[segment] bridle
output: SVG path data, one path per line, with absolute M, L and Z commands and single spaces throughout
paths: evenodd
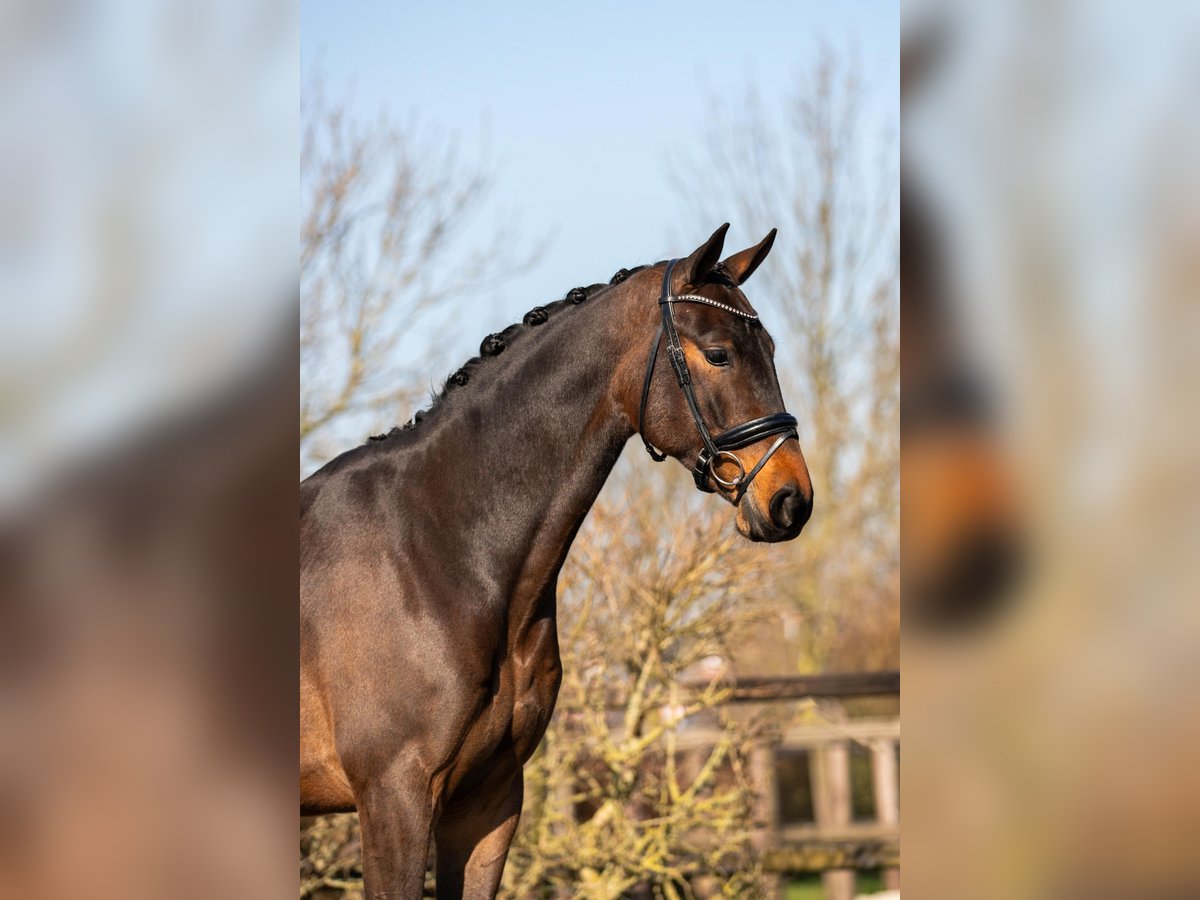
M 674 259 L 667 263 L 659 299 L 662 320 L 650 352 L 642 391 L 639 415 L 639 430 L 648 453 L 657 463 L 665 460 L 667 455 L 657 450 L 645 436 L 644 429 L 648 399 L 659 350 L 665 333 L 667 355 L 698 431 L 703 445 L 692 472 L 698 489 L 707 492 L 715 492 L 708 482 L 709 475 L 722 489 L 734 492 L 734 503 L 739 502 L 756 475 L 789 437 L 798 439 L 797 422 L 795 417 L 785 412 L 771 414 L 754 419 L 713 436 L 703 421 L 673 313 L 673 304 L 680 302 L 700 303 L 714 307 L 749 321 L 758 321 L 758 316 L 708 298 L 692 294 L 672 295 L 670 287 L 673 270 L 678 260 Z M 734 452 L 773 435 L 778 435 L 777 439 L 748 474 L 739 458 Z M 723 479 L 716 470 L 723 460 L 737 466 L 738 474 L 733 480 Z

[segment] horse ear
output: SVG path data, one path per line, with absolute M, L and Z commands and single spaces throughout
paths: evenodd
M 757 268 L 767 256 L 773 244 L 778 229 L 772 228 L 765 238 L 757 245 L 732 255 L 724 261 L 723 266 L 727 273 L 737 285 L 743 284 Z
M 684 260 L 678 264 L 678 269 L 683 277 L 684 283 L 694 285 L 699 283 L 716 265 L 720 258 L 726 233 L 729 227 L 729 223 L 725 223 L 716 229 L 709 239 Z

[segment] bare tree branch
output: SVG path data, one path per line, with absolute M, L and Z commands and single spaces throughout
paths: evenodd
M 422 352 L 404 339 L 444 313 L 450 300 L 527 268 L 535 257 L 516 255 L 513 227 L 501 228 L 486 247 L 465 247 L 463 232 L 485 210 L 493 183 L 485 163 L 464 164 L 456 139 L 413 126 L 400 130 L 384 119 L 364 125 L 349 115 L 344 105 L 329 105 L 318 82 L 305 93 L 302 115 L 300 264 L 301 268 L 301 378 L 300 436 L 302 459 L 311 464 L 322 460 L 382 423 L 396 423 L 422 390 L 412 375 L 418 368 L 404 356 Z M 347 437 L 351 425 L 362 429 Z
M 749 287 L 752 298 L 764 307 L 778 347 L 776 360 L 787 396 L 801 421 L 801 435 L 814 485 L 817 511 L 789 556 L 793 564 L 778 584 L 804 618 L 806 643 L 799 660 L 801 667 L 892 665 L 898 652 L 899 372 L 898 163 L 895 134 L 864 134 L 864 94 L 853 67 L 826 50 L 799 78 L 786 109 L 768 109 L 752 89 L 737 105 L 714 101 L 707 139 L 698 153 L 680 160 L 674 179 L 681 193 L 707 221 L 729 218 L 728 209 L 754 235 L 779 227 L 776 255 Z M 885 146 L 881 159 L 866 150 Z

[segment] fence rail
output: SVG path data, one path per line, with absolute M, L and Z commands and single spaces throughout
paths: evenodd
M 896 670 L 853 673 L 836 673 L 802 676 L 738 678 L 733 684 L 733 694 L 724 702 L 739 703 L 816 698 L 849 698 L 870 696 L 897 695 L 900 689 L 900 673 Z M 684 687 L 702 691 L 707 685 L 703 683 L 687 682 Z
M 819 698 L 824 699 L 844 699 L 877 696 L 899 695 L 901 674 L 896 669 L 872 672 L 850 673 L 832 673 L 798 676 L 754 677 L 741 677 L 728 683 L 732 692 L 721 702 L 725 704 L 756 703 Z M 710 688 L 710 682 L 699 680 L 687 680 L 680 685 L 685 694 L 701 694 Z M 612 710 L 624 710 L 626 699 L 624 695 L 614 693 L 608 700 L 608 708 Z
M 812 841 L 799 845 L 774 848 L 765 852 L 763 859 L 763 871 L 776 874 L 822 873 L 840 869 L 863 870 L 898 868 L 900 859 L 898 838 L 889 840 L 869 841 L 857 840 L 835 841 Z
M 821 873 L 826 900 L 850 900 L 856 895 L 856 871 L 882 869 L 884 888 L 899 889 L 900 854 L 898 756 L 900 725 L 898 716 L 886 718 L 850 719 L 788 728 L 777 740 L 756 747 L 751 761 L 758 799 L 757 819 L 761 824 L 757 842 L 762 855 L 765 878 L 763 890 L 767 896 L 783 897 L 784 875 Z M 899 695 L 899 672 L 891 671 L 772 678 L 738 678 L 728 703 L 773 702 L 813 698 L 844 698 Z M 778 754 L 802 752 L 808 754 L 809 776 L 815 822 L 809 823 L 783 822 L 781 816 Z M 856 822 L 852 811 L 851 745 L 866 747 L 870 753 L 871 785 L 875 811 L 875 822 Z M 714 745 L 719 733 L 710 727 L 682 728 L 676 744 L 680 751 Z M 692 689 L 703 689 L 704 685 L 687 685 Z

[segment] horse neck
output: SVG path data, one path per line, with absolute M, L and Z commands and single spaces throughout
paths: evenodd
M 422 423 L 434 426 L 425 445 L 434 453 L 430 461 L 439 472 L 434 513 L 442 530 L 465 535 L 464 557 L 488 584 L 511 597 L 538 600 L 553 583 L 575 535 L 634 430 L 632 411 L 640 376 L 632 372 L 634 356 L 642 359 L 651 338 L 649 317 L 624 285 L 575 307 L 559 308 L 547 323 L 524 335 L 500 356 L 484 363 L 471 384 L 448 397 L 446 409 Z

